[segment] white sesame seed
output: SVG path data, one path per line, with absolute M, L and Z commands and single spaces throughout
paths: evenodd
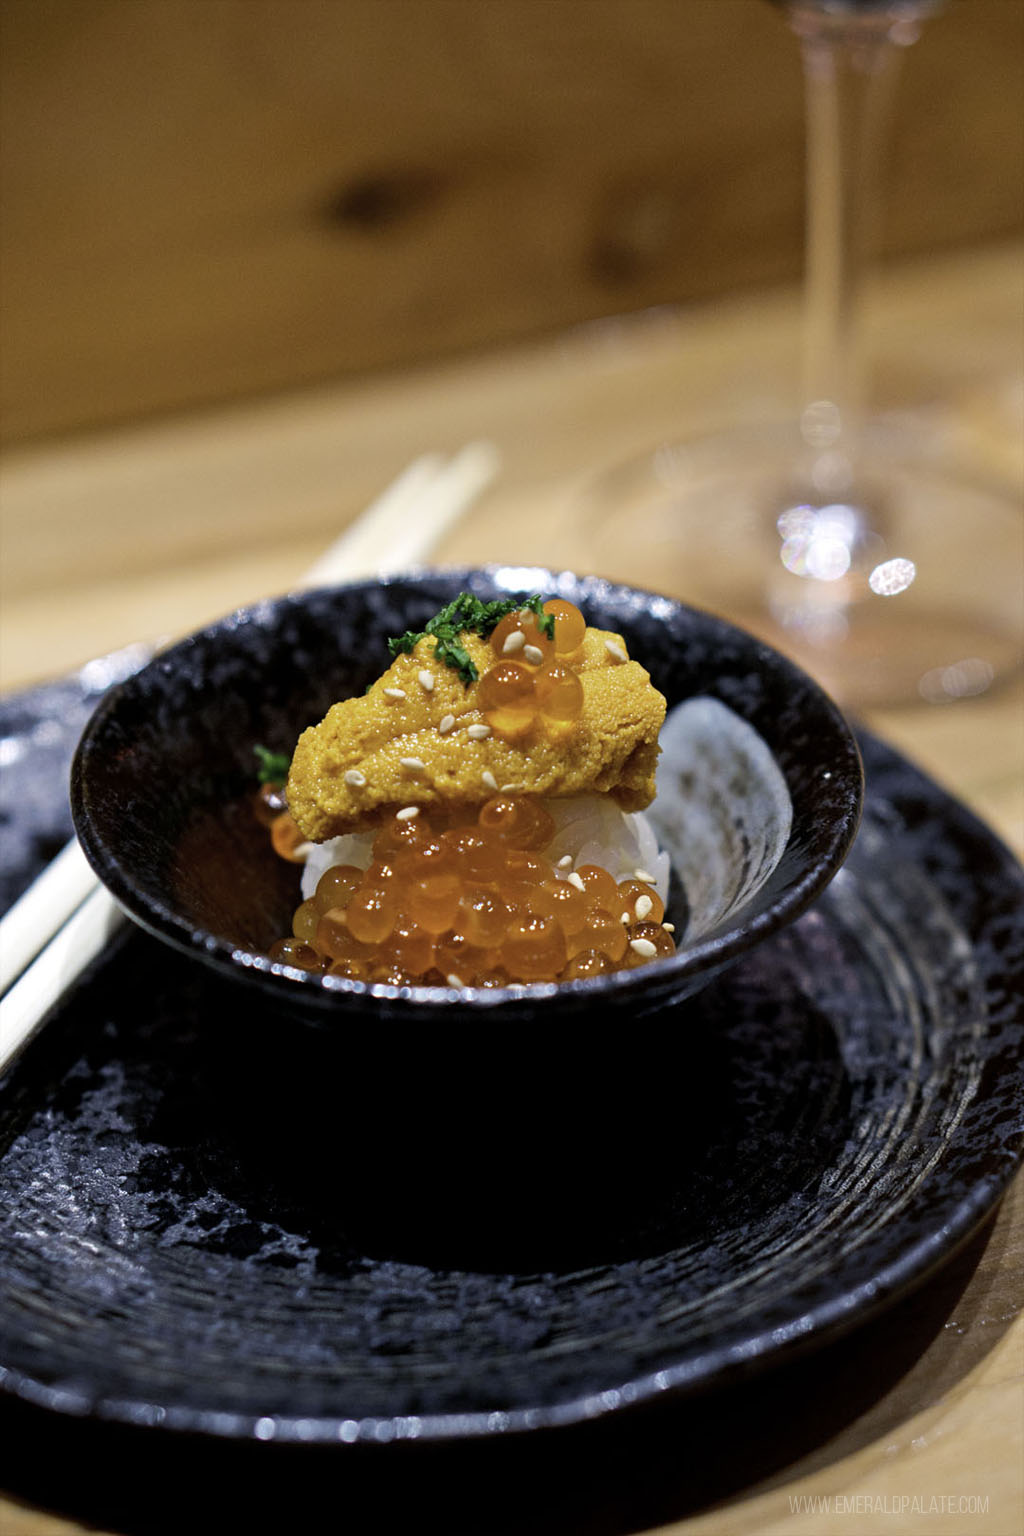
M 460 977 L 454 973 L 451 973 L 447 975 L 446 979 L 449 985 L 456 988 L 463 988 L 464 985 Z
M 624 662 L 628 661 L 628 656 L 624 649 L 615 641 L 611 640 L 605 640 L 605 648 L 610 657 L 617 661 Z
M 473 724 L 468 727 L 467 732 L 468 737 L 473 740 L 483 740 L 488 738 L 491 734 L 491 726 L 483 724 Z
M 397 700 L 401 700 L 407 697 L 404 689 L 392 687 L 386 687 L 383 691 L 386 697 Z
M 523 788 L 522 784 L 511 782 L 502 785 L 500 790 L 504 793 L 511 793 L 520 792 Z
M 410 821 L 416 818 L 419 814 L 419 806 L 411 805 L 413 806 L 407 806 L 399 810 L 396 814 L 396 819 L 403 821 Z
M 421 759 L 417 757 L 404 757 L 400 759 L 401 768 L 411 772 L 421 772 L 425 770 L 425 765 Z
M 676 931 L 674 923 L 666 922 L 662 924 L 663 929 L 670 934 Z
M 574 871 L 567 876 L 568 882 L 580 891 L 585 892 L 586 888 L 581 876 Z
M 638 921 L 644 921 L 653 908 L 653 901 L 651 897 L 647 895 L 642 895 L 637 900 L 635 904 L 635 913 Z
M 486 769 L 482 775 L 482 780 L 486 788 L 497 791 L 498 787 L 497 782 L 492 772 Z
M 344 775 L 344 782 L 351 787 L 363 787 L 367 782 L 364 774 L 360 771 L 354 768 L 346 771 Z
M 561 869 L 570 869 L 573 862 L 573 858 L 571 854 L 567 854 L 557 861 L 557 867 Z
M 620 920 L 623 924 L 629 926 L 630 920 L 629 913 L 624 911 L 621 915 Z
M 634 878 L 642 882 L 650 884 L 655 884 L 655 877 L 641 868 L 636 868 L 633 873 Z
M 435 683 L 435 678 L 433 673 L 425 669 L 418 672 L 418 680 L 422 688 L 429 693 L 434 689 Z
M 520 630 L 514 630 L 507 635 L 502 648 L 502 654 L 506 655 L 510 655 L 514 654 L 523 648 L 525 644 L 525 634 Z
M 636 953 L 644 958 L 653 958 L 657 953 L 656 945 L 649 940 L 641 938 L 630 940 L 630 948 Z
M 526 661 L 533 665 L 540 665 L 543 660 L 543 652 L 539 647 L 532 645 L 525 645 L 523 648 L 523 656 Z
M 438 726 L 438 733 L 444 735 L 451 731 L 455 724 L 455 717 L 451 714 L 446 714 L 441 720 Z

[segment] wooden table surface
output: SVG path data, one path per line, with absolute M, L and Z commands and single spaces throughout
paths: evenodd
M 588 567 L 586 528 L 573 510 L 591 473 L 667 435 L 684 435 L 795 403 L 798 301 L 789 291 L 756 294 L 688 311 L 661 311 L 584 327 L 550 340 L 426 368 L 10 452 L 4 470 L 4 583 L 0 655 L 5 690 L 45 678 L 132 640 L 176 635 L 251 599 L 285 590 L 332 537 L 417 453 L 487 437 L 502 452 L 502 477 L 437 553 L 440 563 L 502 561 Z M 836 1411 L 820 1412 L 822 1381 L 775 1403 L 769 1386 L 752 1393 L 742 1436 L 727 1451 L 731 1472 L 697 1492 L 674 1483 L 671 1458 L 631 1489 L 629 1467 L 620 1470 L 600 1528 L 698 1533 L 900 1533 L 1012 1536 L 1024 1529 L 1024 1322 L 1020 1314 L 1024 1242 L 1024 1183 L 1018 1180 L 989 1232 L 921 1294 L 872 1327 L 869 1338 L 831 1355 Z M 880 280 L 868 317 L 876 400 L 888 410 L 924 403 L 952 443 L 1018 496 L 1021 476 L 1022 252 L 1002 244 L 891 270 Z M 1019 680 L 979 697 L 944 706 L 913 704 L 870 713 L 866 722 L 964 800 L 1019 853 L 1024 849 L 1024 698 Z M 2 1536 L 56 1536 L 85 1528 L 15 1497 L 0 1498 Z M 56 1472 L 52 1503 L 75 1511 Z M 565 1522 L 566 1532 L 588 1528 L 582 1518 Z

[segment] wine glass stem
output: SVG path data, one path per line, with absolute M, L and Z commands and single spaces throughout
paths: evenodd
M 801 43 L 805 84 L 807 141 L 807 217 L 805 286 L 804 429 L 813 446 L 853 458 L 863 410 L 862 306 L 865 266 L 875 230 L 881 151 L 885 143 L 901 46 L 915 39 L 918 30 L 907 22 L 907 5 L 857 11 L 824 11 L 814 4 L 793 0 L 788 14 Z

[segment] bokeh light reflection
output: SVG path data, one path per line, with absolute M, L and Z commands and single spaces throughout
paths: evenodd
M 916 567 L 913 561 L 902 558 L 894 558 L 881 563 L 872 570 L 868 579 L 870 588 L 876 595 L 885 596 L 895 595 L 906 590 L 916 578 Z
M 782 540 L 780 558 L 783 565 L 793 574 L 828 582 L 835 581 L 846 575 L 851 565 L 853 547 L 859 533 L 859 519 L 855 509 L 842 503 L 833 503 L 817 509 L 805 504 L 789 508 L 777 518 L 777 528 Z
M 990 663 L 980 658 L 967 658 L 947 666 L 931 669 L 922 676 L 918 685 L 921 696 L 929 703 L 946 703 L 982 694 L 990 687 L 994 679 L 994 669 Z

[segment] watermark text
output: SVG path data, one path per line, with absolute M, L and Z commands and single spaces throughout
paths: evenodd
M 893 1494 L 877 1495 L 859 1493 L 830 1495 L 790 1495 L 789 1500 L 790 1514 L 821 1515 L 880 1515 L 891 1516 L 924 1515 L 957 1516 L 962 1515 L 986 1515 L 989 1511 L 989 1496 L 977 1494 Z

